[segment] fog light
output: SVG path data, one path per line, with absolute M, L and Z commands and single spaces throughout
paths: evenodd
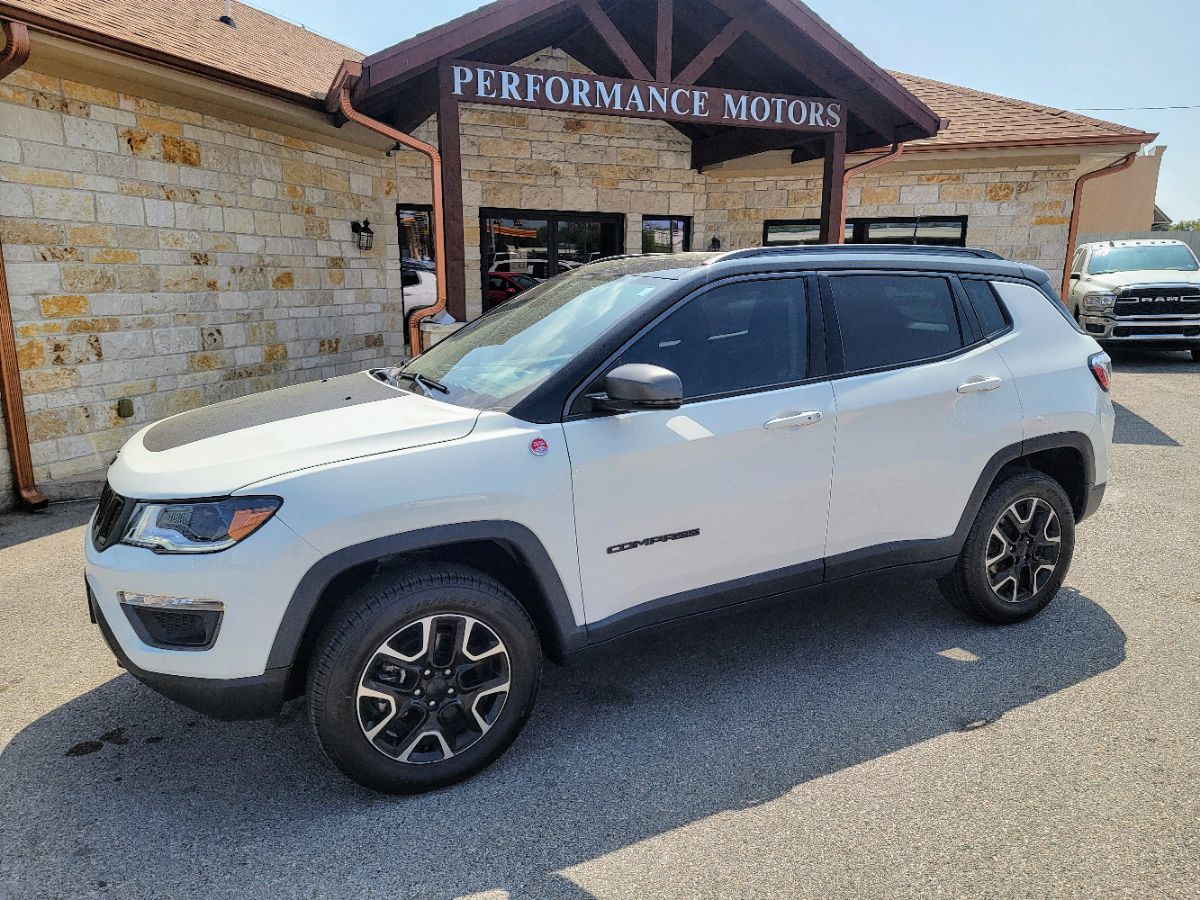
M 214 644 L 223 616 L 223 604 L 219 601 L 128 592 L 117 592 L 117 598 L 126 617 L 141 640 L 151 647 L 178 650 L 206 650 Z
M 157 609 L 181 611 L 207 611 L 222 612 L 224 607 L 221 601 L 119 591 L 117 595 L 118 601 L 123 604 Z

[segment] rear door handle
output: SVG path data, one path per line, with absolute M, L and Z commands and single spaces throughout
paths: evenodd
M 1004 380 L 997 376 L 987 376 L 974 378 L 960 385 L 957 389 L 959 393 L 965 394 L 992 391 L 1000 387 Z
M 818 423 L 822 418 L 822 413 L 818 411 L 808 411 L 802 413 L 784 416 L 768 420 L 763 427 L 768 430 L 779 430 L 799 428 Z

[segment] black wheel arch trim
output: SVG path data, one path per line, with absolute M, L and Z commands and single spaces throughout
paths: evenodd
M 970 529 L 996 477 L 1005 466 L 1032 453 L 1054 449 L 1077 449 L 1084 464 L 1085 504 L 1079 521 L 1092 513 L 1103 495 L 1103 485 L 1096 485 L 1094 449 L 1090 438 L 1081 432 L 1061 432 L 1031 438 L 1006 446 L 993 455 L 984 467 L 968 499 L 954 533 L 944 538 L 903 541 L 865 548 L 779 570 L 654 600 L 590 624 L 578 625 L 560 576 L 539 538 L 526 526 L 502 519 L 438 526 L 386 536 L 340 549 L 318 561 L 303 576 L 282 619 L 267 662 L 268 669 L 293 665 L 309 622 L 325 589 L 340 575 L 356 567 L 391 556 L 470 542 L 491 541 L 510 547 L 527 566 L 544 593 L 557 646 L 545 648 L 552 655 L 570 656 L 592 644 L 604 642 L 632 631 L 773 596 L 783 592 L 901 566 L 950 563 L 960 553 Z
M 310 621 L 324 592 L 337 577 L 359 566 L 393 556 L 472 542 L 491 541 L 511 548 L 528 567 L 543 591 L 560 651 L 565 654 L 586 644 L 586 628 L 578 625 L 560 576 L 539 538 L 526 526 L 508 520 L 487 520 L 437 526 L 384 536 L 337 550 L 318 561 L 302 577 L 285 611 L 274 640 L 267 663 L 268 668 L 292 666 L 295 660 Z
M 1004 447 L 992 456 L 984 467 L 968 499 L 954 533 L 944 538 L 903 541 L 859 549 L 825 558 L 825 581 L 829 582 L 895 566 L 937 562 L 957 557 L 965 544 L 968 534 L 988 493 L 1000 472 L 1007 465 L 1033 453 L 1056 449 L 1073 449 L 1079 452 L 1084 464 L 1084 506 L 1076 521 L 1080 521 L 1095 511 L 1103 495 L 1103 484 L 1096 490 L 1094 449 L 1091 439 L 1081 432 L 1060 432 L 1030 438 Z

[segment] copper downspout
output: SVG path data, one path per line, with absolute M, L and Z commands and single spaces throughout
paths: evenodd
M 27 26 L 20 22 L 5 20 L 2 27 L 5 38 L 5 46 L 3 51 L 0 55 L 0 81 L 19 68 L 27 61 L 30 50 L 30 43 Z
M 43 508 L 49 501 L 37 490 L 33 469 L 15 339 L 3 255 L 3 245 L 0 241 L 0 388 L 15 492 L 21 505 L 30 510 Z M 26 62 L 30 48 L 28 31 L 24 23 L 4 21 L 5 49 L 0 55 L 0 79 L 5 78 Z
M 845 169 L 843 176 L 842 205 L 838 213 L 838 228 L 834 231 L 837 238 L 836 243 L 843 243 L 844 239 L 846 216 L 846 193 L 849 187 L 850 178 L 855 175 L 863 173 L 885 164 L 899 157 L 904 151 L 904 145 L 896 141 L 889 151 L 879 156 Z
M 39 509 L 49 502 L 37 489 L 34 476 L 12 319 L 3 256 L 3 248 L 0 242 L 0 387 L 15 491 L 22 505 L 28 509 Z
M 1071 262 L 1075 252 L 1083 186 L 1093 179 L 1117 173 L 1131 167 L 1138 155 L 1136 150 L 1118 162 L 1104 168 L 1080 175 L 1075 185 L 1067 239 L 1067 249 L 1064 261 L 1062 285 L 1060 295 L 1065 303 L 1069 288 Z
M 424 154 L 430 159 L 432 171 L 432 201 L 434 216 L 435 260 L 435 275 L 437 283 L 437 298 L 434 304 L 414 311 L 408 321 L 410 351 L 414 357 L 421 353 L 420 332 L 420 322 L 445 310 L 447 301 L 446 256 L 446 242 L 444 214 L 442 164 L 440 152 L 433 146 L 360 113 L 353 108 L 348 85 L 343 84 L 340 91 L 339 108 L 346 119 L 357 123 L 404 146 Z

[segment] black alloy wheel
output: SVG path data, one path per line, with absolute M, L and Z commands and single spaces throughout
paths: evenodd
M 403 764 L 418 765 L 444 761 L 470 748 L 489 731 L 503 711 L 511 681 L 511 664 L 506 646 L 491 628 L 469 615 L 445 614 L 426 616 L 401 628 L 376 649 L 363 671 L 357 690 L 358 719 L 364 735 L 382 754 Z
M 977 619 L 1005 625 L 1031 618 L 1049 604 L 1063 583 L 1073 556 L 1075 528 L 1074 508 L 1059 482 L 1044 473 L 1036 470 L 1016 470 L 992 487 L 977 513 L 952 571 L 937 581 L 944 595 L 958 608 Z
M 503 585 L 478 571 L 456 564 L 397 563 L 347 601 L 326 627 L 311 656 L 308 675 L 308 712 L 324 754 L 347 776 L 370 788 L 391 793 L 415 793 L 448 785 L 476 774 L 497 759 L 519 735 L 530 713 L 540 681 L 542 656 L 538 635 L 525 609 Z
M 984 563 L 987 578 L 994 595 L 1008 603 L 1023 603 L 1033 597 L 1055 574 L 1061 554 L 1061 529 L 1057 514 L 1048 502 L 1038 497 L 1024 497 L 1009 505 L 1000 516 L 990 533 Z

